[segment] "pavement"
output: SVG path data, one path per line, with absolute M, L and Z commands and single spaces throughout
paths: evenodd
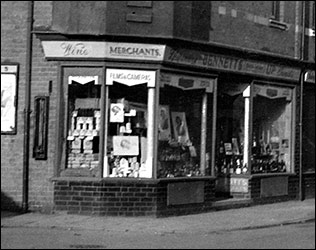
M 56 212 L 52 214 L 30 213 L 19 214 L 5 211 L 1 211 L 1 228 L 19 227 L 28 228 L 51 228 L 73 230 L 100 230 L 108 232 L 143 232 L 158 234 L 190 232 L 198 233 L 199 232 L 207 233 L 269 227 L 306 222 L 315 221 L 315 198 L 302 201 L 290 201 L 224 210 L 215 211 L 204 213 L 189 215 L 159 218 L 147 217 L 128 217 L 102 216 L 95 216 L 68 214 L 65 212 Z

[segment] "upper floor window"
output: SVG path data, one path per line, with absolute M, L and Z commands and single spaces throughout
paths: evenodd
M 272 14 L 271 18 L 277 21 L 279 21 L 283 22 L 284 20 L 284 1 L 272 1 Z

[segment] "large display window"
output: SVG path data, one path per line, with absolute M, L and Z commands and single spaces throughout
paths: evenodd
M 245 137 L 246 137 L 245 124 L 245 109 L 247 101 L 246 93 L 248 90 L 248 84 L 240 84 L 226 83 L 218 86 L 217 109 L 216 157 L 216 165 L 215 170 L 217 175 L 239 173 L 247 173 L 249 170 L 246 162 L 247 160 L 244 155 L 244 152 L 247 148 Z
M 158 142 L 157 165 L 157 178 L 188 177 L 211 175 L 212 135 L 211 131 L 212 125 L 213 87 L 214 83 L 212 79 L 202 78 L 186 75 L 181 75 L 170 73 L 161 73 L 159 94 L 158 123 Z
M 216 160 L 215 169 L 217 175 L 242 174 L 277 173 L 288 173 L 292 171 L 293 154 L 293 109 L 294 105 L 293 94 L 293 89 L 287 87 L 272 85 L 267 83 L 257 84 L 226 83 L 218 86 L 218 99 L 216 141 Z
M 100 133 L 101 101 L 101 85 L 98 76 L 70 76 L 68 79 L 68 105 L 67 115 L 68 119 L 67 124 L 68 132 L 67 136 L 66 155 L 66 167 L 69 169 L 87 169 L 93 172 L 98 172 L 100 150 L 99 149 Z
M 251 155 L 252 173 L 270 173 L 291 172 L 291 162 L 293 162 L 292 156 L 293 134 L 293 93 L 292 89 L 284 87 L 279 87 L 266 84 L 267 85 L 253 84 L 253 115 L 252 136 Z
M 152 71 L 124 70 L 118 69 L 107 69 L 106 79 L 107 91 L 106 135 L 105 160 L 103 177 L 115 177 L 136 178 L 140 177 L 149 178 L 153 177 L 153 138 L 155 126 L 153 121 L 154 117 L 153 112 L 154 109 L 156 72 Z

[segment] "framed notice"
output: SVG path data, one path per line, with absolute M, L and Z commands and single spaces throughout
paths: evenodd
M 183 112 L 171 112 L 173 127 L 175 138 L 179 143 L 186 143 L 189 139 L 188 127 L 187 126 L 185 113 Z
M 111 103 L 110 108 L 110 122 L 115 123 L 123 123 L 124 121 L 124 104 L 120 103 Z
M 170 118 L 169 110 L 169 106 L 165 105 L 163 105 L 159 107 L 159 126 L 158 124 L 159 131 L 159 140 L 165 141 L 169 141 L 167 140 L 171 139 Z
M 33 157 L 37 160 L 46 160 L 47 158 L 47 154 L 48 132 L 48 124 L 49 102 L 49 97 L 47 96 L 36 96 L 34 105 L 35 121 L 34 145 L 33 148 Z
M 18 65 L 1 65 L 1 134 L 16 134 L 16 123 L 17 105 L 16 107 L 17 101 L 17 96 L 18 74 Z

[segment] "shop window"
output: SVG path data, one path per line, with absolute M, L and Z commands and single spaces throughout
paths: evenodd
M 260 85 L 236 84 L 225 84 L 219 87 L 218 96 L 217 130 L 216 147 L 216 175 L 243 174 L 277 173 L 291 172 L 292 168 L 293 155 L 292 151 L 293 137 L 292 133 L 293 115 L 293 102 L 292 98 L 293 92 L 290 88 L 285 88 L 266 85 Z
M 100 115 L 101 86 L 99 82 L 98 76 L 70 76 L 68 84 L 68 129 L 66 157 L 67 161 L 67 169 L 87 169 L 96 174 L 99 170 L 99 159 L 100 121 L 101 113 Z
M 289 25 L 288 24 L 284 22 L 284 7 L 285 1 L 271 1 L 272 5 L 272 12 L 271 16 L 269 20 L 269 26 L 275 28 L 283 30 L 287 30 L 289 29 Z
M 245 139 L 246 134 L 244 125 L 245 121 L 245 98 L 244 92 L 247 91 L 248 84 L 226 84 L 219 85 L 218 94 L 217 121 L 216 144 L 216 166 L 215 170 L 217 175 L 238 174 L 245 174 L 249 172 L 244 153 L 246 140 Z
M 289 88 L 285 88 L 267 85 L 254 85 L 253 92 L 253 116 L 251 152 L 251 157 L 252 173 L 272 173 L 291 172 L 292 153 L 292 146 L 293 142 L 292 137 L 292 124 L 293 118 L 292 113 L 293 106 L 292 95 L 292 90 Z
M 211 117 L 212 112 L 210 103 L 212 103 L 212 94 L 209 93 L 212 91 L 212 81 L 208 79 L 200 79 L 195 77 L 161 73 L 159 96 L 158 123 L 158 131 L 157 178 L 189 177 L 210 175 L 211 137 L 211 133 L 212 121 Z M 208 98 L 206 103 L 204 98 Z M 208 110 L 207 114 L 203 111 Z
M 155 71 L 149 71 L 125 70 L 115 69 L 107 69 L 108 106 L 106 157 L 104 176 L 109 177 L 117 177 L 136 178 L 140 177 L 149 178 L 153 177 L 152 171 L 153 167 L 152 161 L 153 157 L 152 151 L 153 133 L 154 126 L 153 122 L 154 98 L 153 92 L 155 84 Z
M 270 2 L 272 3 L 272 14 L 271 18 L 272 18 L 277 21 L 281 21 L 281 23 L 284 19 L 284 1 L 274 1 Z

